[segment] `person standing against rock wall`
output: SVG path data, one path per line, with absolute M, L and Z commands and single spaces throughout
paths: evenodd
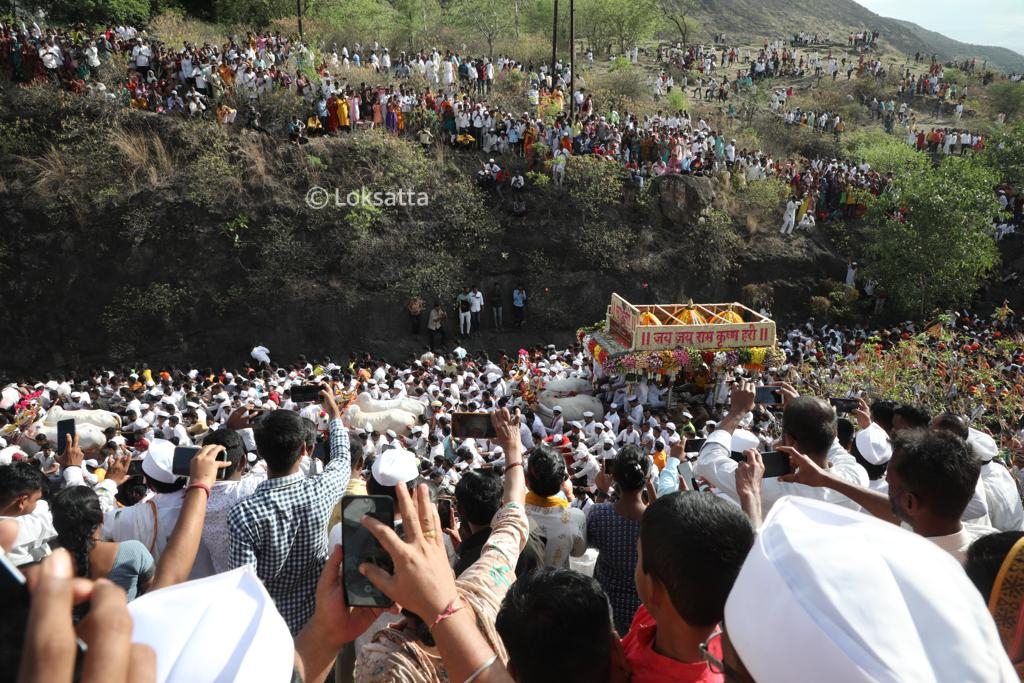
M 443 347 L 445 341 L 444 322 L 447 317 L 447 313 L 439 301 L 436 301 L 434 306 L 429 314 L 427 328 L 428 326 L 429 341 L 431 350 L 438 348 L 438 340 Z
M 472 296 L 470 295 L 468 287 L 464 287 L 462 292 L 456 298 L 456 308 L 459 314 L 459 333 L 460 337 L 468 337 L 471 332 L 471 302 Z
M 512 292 L 514 319 L 517 327 L 522 327 L 525 323 L 525 309 L 527 298 L 527 292 L 524 286 L 520 284 Z
M 424 302 L 419 296 L 413 296 L 408 302 L 406 306 L 410 321 L 410 334 L 416 337 L 419 333 L 424 304 Z
M 481 319 L 480 313 L 484 305 L 484 297 L 478 286 L 475 286 L 470 296 L 470 311 L 472 330 L 478 336 L 480 335 Z
M 491 293 L 490 292 L 492 313 L 495 329 L 498 331 L 503 331 L 503 293 L 500 283 L 494 282 Z

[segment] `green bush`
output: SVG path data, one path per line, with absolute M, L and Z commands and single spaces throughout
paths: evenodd
M 144 24 L 149 20 L 151 9 L 149 0 L 30 0 L 29 6 L 46 13 L 51 22 L 66 24 L 84 22 L 88 24 L 97 24 L 124 23 L 134 25 Z
M 843 142 L 849 158 L 857 161 L 864 160 L 876 171 L 883 174 L 910 174 L 924 172 L 930 164 L 928 157 L 907 144 L 901 139 L 887 134 L 877 129 L 859 129 Z
M 892 189 L 876 198 L 867 215 L 867 275 L 877 280 L 896 312 L 924 317 L 936 307 L 948 308 L 967 304 L 999 264 L 999 252 L 991 232 L 990 218 L 1000 210 L 991 190 L 1000 177 L 976 159 L 949 157 L 939 166 L 920 173 L 899 175 L 895 178 Z

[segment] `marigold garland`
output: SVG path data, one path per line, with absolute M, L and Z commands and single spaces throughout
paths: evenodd
M 696 372 L 704 364 L 716 371 L 734 368 L 740 366 L 754 370 L 778 367 L 785 362 L 785 353 L 776 347 L 747 347 L 735 349 L 706 350 L 682 348 L 650 351 L 633 351 L 625 350 L 613 352 L 603 346 L 601 342 L 606 330 L 603 322 L 577 330 L 577 339 L 589 356 L 596 360 L 606 374 L 629 374 L 672 375 L 682 372 Z

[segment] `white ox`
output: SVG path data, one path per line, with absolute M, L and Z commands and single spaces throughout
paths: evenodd
M 598 398 L 588 395 L 581 395 L 560 397 L 555 395 L 551 395 L 546 391 L 542 391 L 538 396 L 538 411 L 545 422 L 550 425 L 553 415 L 553 409 L 557 404 L 562 410 L 562 414 L 565 425 L 564 429 L 568 433 L 568 423 L 583 420 L 583 412 L 592 412 L 596 417 L 603 416 L 603 406 Z
M 60 421 L 66 419 L 74 419 L 77 427 L 87 424 L 99 427 L 101 431 L 112 427 L 119 430 L 122 426 L 120 416 L 112 412 L 98 409 L 90 410 L 85 409 L 77 410 L 67 410 L 55 405 L 47 413 L 45 417 L 45 424 L 55 426 Z
M 556 405 L 562 407 L 562 416 L 567 428 L 567 423 L 582 420 L 584 412 L 593 412 L 595 416 L 603 416 L 603 407 L 599 399 L 591 395 L 593 391 L 592 384 L 587 380 L 576 378 L 552 379 L 546 383 L 543 390 L 538 394 L 538 411 L 544 420 L 549 424 L 553 418 L 553 409 Z
M 47 424 L 43 421 L 37 421 L 23 431 L 16 444 L 29 455 L 33 455 L 38 452 L 39 448 L 34 440 L 35 436 L 40 433 L 44 434 L 51 445 L 56 449 L 58 436 L 58 428 L 56 424 Z M 94 455 L 106 442 L 103 429 L 93 424 L 76 422 L 76 433 L 81 451 L 89 455 Z
M 368 424 L 378 433 L 384 433 L 389 429 L 400 435 L 409 435 L 411 427 L 417 423 L 417 417 L 408 411 L 396 408 L 374 412 L 367 412 L 361 409 L 357 403 L 352 403 L 344 413 L 344 422 L 349 429 L 356 430 L 361 430 Z
M 354 401 L 354 405 L 359 407 L 363 412 L 370 413 L 382 412 L 392 410 L 400 410 L 408 412 L 415 416 L 419 416 L 423 414 L 425 409 L 423 404 L 415 399 L 405 398 L 399 398 L 386 400 L 374 399 L 368 392 L 361 392 Z
M 578 378 L 566 378 L 562 379 L 553 379 L 548 381 L 543 388 L 543 392 L 554 398 L 575 396 L 581 394 L 593 394 L 593 388 L 590 381 Z

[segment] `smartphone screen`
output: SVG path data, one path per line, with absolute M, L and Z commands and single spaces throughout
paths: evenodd
M 830 398 L 829 401 L 831 405 L 835 407 L 837 413 L 842 414 L 846 414 L 851 412 L 859 407 L 859 400 L 855 398 Z
M 57 436 L 57 455 L 63 455 L 67 444 L 67 437 L 71 436 L 73 441 L 76 431 L 76 424 L 74 419 L 65 419 L 58 421 L 57 426 L 58 431 Z
M 765 468 L 764 478 L 773 478 L 790 473 L 789 458 L 787 454 L 777 451 L 767 451 L 761 453 L 762 460 Z M 745 462 L 746 459 L 743 453 L 731 452 L 731 459 L 738 462 Z
M 686 439 L 684 449 L 684 453 L 699 453 L 705 444 L 706 442 L 706 438 L 696 438 L 692 439 Z
M 293 385 L 290 389 L 291 398 L 295 403 L 316 402 L 320 400 L 319 394 L 321 389 L 318 385 Z
M 437 504 L 438 512 L 441 524 L 443 528 L 449 528 L 449 526 L 452 522 L 452 500 L 449 498 L 439 498 Z
M 142 463 L 142 459 L 134 459 L 129 462 L 128 471 L 128 477 L 139 477 L 143 476 Z
M 344 496 L 341 501 L 342 537 L 344 556 L 342 580 L 346 593 L 346 604 L 350 607 L 362 606 L 379 607 L 389 607 L 394 602 L 381 592 L 357 570 L 361 563 L 371 563 L 392 573 L 393 565 L 390 557 L 377 540 L 361 523 L 363 516 L 370 516 L 392 528 L 394 524 L 394 502 L 389 496 Z
M 0 551 L 0 593 L 3 597 L 0 604 L 0 659 L 12 674 L 17 672 L 23 645 L 31 603 L 30 595 L 24 575 L 13 564 L 4 552 Z
M 194 447 L 176 447 L 174 450 L 172 464 L 172 473 L 177 476 L 188 477 L 191 470 L 191 461 L 199 451 L 201 449 Z
M 770 386 L 756 387 L 755 398 L 755 403 L 765 405 L 778 405 L 782 403 L 782 399 L 781 392 L 778 387 Z
M 461 413 L 457 412 L 452 414 L 452 434 L 457 438 L 492 439 L 497 436 L 489 413 Z

